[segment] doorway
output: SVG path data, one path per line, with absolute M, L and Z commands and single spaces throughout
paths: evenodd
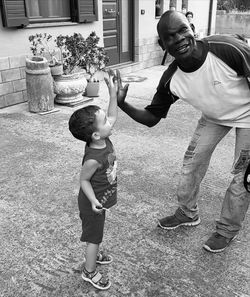
M 133 45 L 133 0 L 103 0 L 103 32 L 104 44 L 105 50 L 110 58 L 109 65 L 113 65 L 127 62 L 132 61 L 133 57 L 133 51 L 132 53 Z

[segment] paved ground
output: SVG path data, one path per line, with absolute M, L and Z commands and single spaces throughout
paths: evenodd
M 113 254 L 114 262 L 108 267 L 102 267 L 109 275 L 113 285 L 108 292 L 99 292 L 83 281 L 78 273 L 73 273 L 72 268 L 83 259 L 84 245 L 78 242 L 81 230 L 76 201 L 79 173 L 84 144 L 72 138 L 67 127 L 68 118 L 74 109 L 63 107 L 59 112 L 44 116 L 28 113 L 26 104 L 1 110 L 0 115 L 0 145 L 1 149 L 0 162 L 1 166 L 0 177 L 0 297 L 31 297 L 35 296 L 78 297 L 82 296 L 181 297 L 250 297 L 250 218 L 247 214 L 244 226 L 237 239 L 225 253 L 214 255 L 201 250 L 202 244 L 214 229 L 214 221 L 219 215 L 224 192 L 230 179 L 229 173 L 233 156 L 234 132 L 230 133 L 220 144 L 214 153 L 209 170 L 202 185 L 200 194 L 201 224 L 193 228 L 182 227 L 175 231 L 164 232 L 156 227 L 157 218 L 170 214 L 176 209 L 175 193 L 183 155 L 199 115 L 193 108 L 180 101 L 173 106 L 167 119 L 150 129 L 135 123 L 121 112 L 112 139 L 115 145 L 119 161 L 119 204 L 108 214 L 104 242 L 105 248 Z M 164 67 L 158 66 L 135 73 L 149 78 L 142 83 L 131 83 L 129 91 L 129 100 L 141 107 L 149 103 Z M 102 106 L 107 106 L 106 91 L 103 84 L 102 96 L 93 102 Z

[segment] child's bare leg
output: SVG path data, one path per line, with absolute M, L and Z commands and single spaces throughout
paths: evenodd
M 92 272 L 95 271 L 96 267 L 96 260 L 99 249 L 99 244 L 87 243 L 86 253 L 85 258 L 86 256 L 85 268 L 88 272 Z

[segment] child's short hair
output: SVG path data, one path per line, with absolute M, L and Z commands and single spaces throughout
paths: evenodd
M 69 129 L 72 134 L 74 137 L 87 143 L 88 144 L 90 143 L 92 139 L 92 135 L 96 130 L 95 121 L 96 117 L 95 113 L 101 108 L 95 105 L 90 105 L 85 107 L 84 107 L 75 111 L 71 116 L 69 120 Z

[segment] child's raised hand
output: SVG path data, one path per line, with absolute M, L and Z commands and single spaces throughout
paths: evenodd
M 107 72 L 108 74 L 108 78 L 104 77 L 104 79 L 109 91 L 110 97 L 116 97 L 117 95 L 117 81 L 114 71 L 111 69 L 110 68 Z

